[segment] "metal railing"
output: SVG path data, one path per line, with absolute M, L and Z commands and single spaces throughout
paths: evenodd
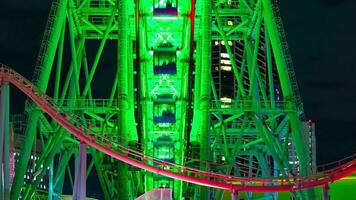
M 134 166 L 159 174 L 173 178 L 197 184 L 222 189 L 233 191 L 237 190 L 244 191 L 258 191 L 262 192 L 283 191 L 290 191 L 304 189 L 326 184 L 356 172 L 356 155 L 350 157 L 338 162 L 334 168 L 333 164 L 325 165 L 331 168 L 325 167 L 326 170 L 309 176 L 298 176 L 271 178 L 241 177 L 216 173 L 211 171 L 197 169 L 161 160 L 152 156 L 146 155 L 138 151 L 113 141 L 104 136 L 96 134 L 90 127 L 86 127 L 82 122 L 79 116 L 66 114 L 60 107 L 56 105 L 52 99 L 46 95 L 39 92 L 29 81 L 13 70 L 0 66 L 0 83 L 5 82 L 11 82 L 29 97 L 49 115 L 53 118 L 79 140 L 108 155 Z M 210 162 L 200 160 L 201 165 L 206 164 L 207 166 Z M 127 140 L 125 137 L 121 139 Z
M 58 7 L 59 3 L 60 4 L 57 0 L 52 3 L 52 4 L 47 22 L 44 35 L 43 36 L 39 52 L 36 62 L 36 63 L 33 76 L 32 79 L 33 84 L 36 85 L 37 85 L 41 74 L 43 65 L 44 59 L 45 58 L 49 43 L 49 40 L 51 36 L 53 30 L 53 26 L 56 19 L 56 14 Z
M 289 74 L 290 81 L 292 85 L 293 92 L 295 99 L 294 98 L 297 108 L 299 117 L 302 119 L 306 118 L 305 117 L 304 108 L 303 109 L 303 104 L 299 91 L 299 89 L 296 77 L 292 59 L 287 42 L 285 31 L 282 20 L 280 16 L 281 16 L 278 4 L 278 0 L 274 0 L 272 3 L 276 23 L 278 30 L 284 57 L 287 65 L 288 74 Z

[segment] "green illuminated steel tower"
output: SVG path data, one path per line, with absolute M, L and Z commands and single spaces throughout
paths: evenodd
M 80 0 L 55 0 L 52 6 L 32 80 L 41 92 L 49 94 L 63 110 L 80 116 L 80 121 L 97 132 L 114 141 L 164 161 L 220 173 L 250 177 L 273 177 L 297 175 L 308 175 L 312 170 L 309 137 L 303 128 L 303 110 L 277 4 L 274 0 Z M 39 108 L 29 101 L 26 105 L 23 133 L 26 141 L 21 148 L 11 189 L 11 199 L 31 199 L 39 194 L 38 186 L 46 176 L 49 182 L 48 199 L 58 199 L 58 195 L 62 194 L 65 177 L 73 180 L 73 195 L 81 200 L 85 194 L 86 177 L 95 176 L 105 199 L 133 199 L 155 188 L 171 188 L 174 199 L 217 199 L 223 196 L 222 191 L 186 183 L 129 166 L 80 143 L 55 122 L 44 115 Z M 303 198 L 312 198 L 312 190 L 295 194 Z M 35 174 L 32 180 L 25 180 L 26 174 L 30 168 Z M 73 156 L 76 164 L 75 170 L 68 166 Z M 264 194 L 268 198 L 277 198 L 277 194 Z M 39 157 L 34 161 L 29 161 L 33 153 Z M 202 164 L 198 160 L 209 161 L 216 164 Z M 36 144 L 41 146 L 41 153 L 36 153 Z

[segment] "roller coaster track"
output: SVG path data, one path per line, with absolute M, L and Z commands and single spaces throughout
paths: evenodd
M 128 164 L 153 173 L 199 185 L 232 191 L 267 192 L 273 192 L 292 191 L 311 188 L 322 185 L 328 184 L 356 172 L 356 154 L 340 161 L 321 166 L 320 171 L 309 176 L 304 177 L 298 176 L 270 178 L 240 177 L 196 169 L 168 162 L 143 154 L 140 152 L 121 145 L 109 139 L 95 133 L 89 128 L 81 124 L 78 117 L 74 115 L 68 114 L 55 104 L 51 98 L 45 94 L 40 93 L 31 82 L 13 70 L 4 65 L 0 65 L 0 84 L 11 83 L 19 89 L 35 102 L 40 107 L 42 111 L 46 113 L 81 142 L 86 144 L 108 155 Z

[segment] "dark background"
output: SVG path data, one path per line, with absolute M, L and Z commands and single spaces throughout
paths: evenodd
M 347 156 L 356 153 L 356 66 L 355 62 L 356 56 L 356 43 L 355 39 L 356 33 L 356 2 L 351 0 L 280 0 L 280 7 L 288 41 L 293 59 L 296 73 L 307 118 L 316 121 L 317 153 L 317 159 L 318 163 L 330 162 Z M 22 74 L 31 79 L 34 65 L 41 41 L 51 2 L 36 0 L 31 1 L 17 0 L 1 0 L 0 5 L 0 62 L 12 67 Z M 23 104 L 13 106 L 16 112 L 22 112 Z M 15 94 L 15 98 L 22 100 L 24 96 L 12 90 Z

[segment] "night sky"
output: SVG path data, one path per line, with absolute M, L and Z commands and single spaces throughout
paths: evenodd
M 351 0 L 280 0 L 280 6 L 287 37 L 294 62 L 296 74 L 307 118 L 316 120 L 317 154 L 318 163 L 330 162 L 347 156 L 356 153 L 356 61 L 356 11 L 356 2 Z M 30 2 L 22 0 L 1 0 L 0 5 L 0 62 L 12 67 L 22 74 L 31 79 L 34 65 L 41 41 L 51 2 L 40 0 L 34 0 Z M 14 111 L 22 112 L 23 106 L 12 105 Z M 14 93 L 19 97 L 18 91 Z

